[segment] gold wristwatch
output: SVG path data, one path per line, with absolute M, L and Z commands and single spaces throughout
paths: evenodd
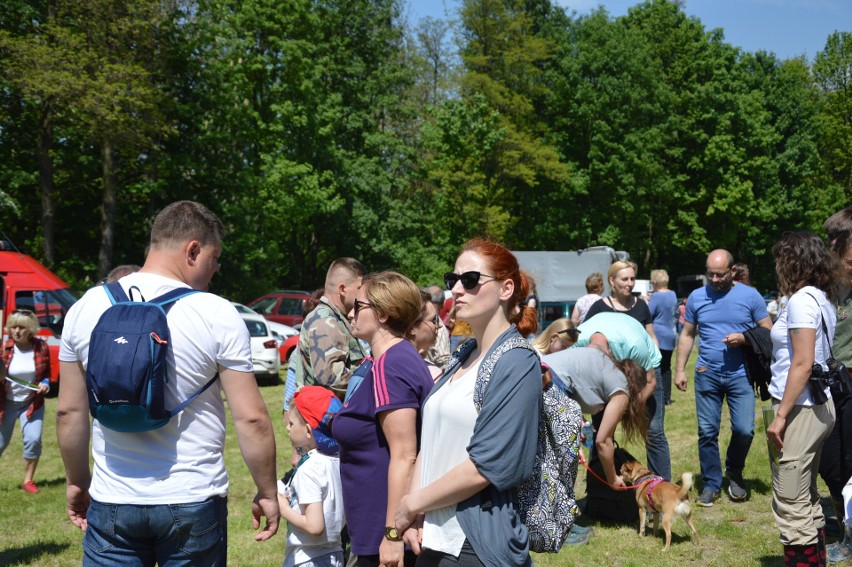
M 397 541 L 402 541 L 402 537 L 394 526 L 385 526 L 385 538 L 390 541 L 399 542 Z

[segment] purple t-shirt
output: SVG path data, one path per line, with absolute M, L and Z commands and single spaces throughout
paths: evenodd
M 356 555 L 374 555 L 379 553 L 379 547 L 383 538 L 386 519 L 388 487 L 389 449 L 377 417 L 380 412 L 404 408 L 417 408 L 418 450 L 421 419 L 420 406 L 434 384 L 425 362 L 410 342 L 405 340 L 393 346 L 375 361 L 370 372 L 333 421 L 333 434 L 340 446 L 340 468 L 345 518 L 351 541 L 352 553 Z

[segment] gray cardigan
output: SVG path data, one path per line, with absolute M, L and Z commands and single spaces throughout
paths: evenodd
M 472 437 L 467 450 L 478 471 L 492 483 L 481 492 L 457 504 L 457 518 L 466 537 L 480 561 L 489 567 L 528 566 L 532 564 L 529 552 L 528 529 L 520 520 L 516 486 L 533 475 L 542 400 L 542 387 L 540 362 L 532 350 L 516 348 L 508 351 L 497 362 L 486 391 L 481 411 L 476 420 Z M 441 379 L 437 382 L 429 396 L 446 384 L 472 349 L 466 349 L 465 356 L 457 361 L 454 357 Z M 514 324 L 496 340 L 486 356 L 509 337 L 520 336 Z

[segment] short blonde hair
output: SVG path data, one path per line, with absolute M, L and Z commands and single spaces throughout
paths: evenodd
M 386 271 L 369 274 L 364 278 L 362 285 L 365 289 L 368 301 L 372 306 L 377 316 L 387 317 L 386 326 L 400 337 L 406 334 L 420 317 L 423 304 L 419 288 L 407 277 L 399 273 L 391 271 Z
M 650 275 L 650 279 L 652 283 L 658 284 L 664 286 L 668 285 L 669 281 L 669 277 L 667 271 L 663 269 L 657 269 L 651 271 Z
M 16 310 L 7 318 L 6 327 L 7 332 L 13 327 L 20 327 L 24 328 L 30 332 L 31 336 L 34 336 L 38 332 L 39 326 L 38 320 L 33 312 L 29 310 Z

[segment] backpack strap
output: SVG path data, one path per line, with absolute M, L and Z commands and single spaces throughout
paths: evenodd
M 188 295 L 189 295 L 201 292 L 195 289 L 179 287 L 172 290 L 148 302 L 160 306 L 167 314 L 176 301 Z
M 201 291 L 189 288 L 180 287 L 172 290 L 148 302 L 160 306 L 167 314 L 175 302 L 185 296 L 200 292 Z M 103 286 L 112 304 L 131 302 L 131 300 L 117 280 L 106 284 Z
M 490 353 L 482 363 L 477 374 L 477 378 L 473 394 L 473 401 L 478 414 L 481 410 L 488 384 L 497 362 L 503 354 L 512 349 L 517 348 L 523 348 L 533 351 L 538 358 L 538 353 L 532 347 L 527 340 L 519 336 L 515 336 L 506 340 Z
M 108 297 L 113 305 L 117 303 L 127 302 L 131 301 L 117 280 L 103 285 L 104 289 L 106 292 Z
M 203 387 L 192 395 L 186 400 L 170 411 L 170 417 L 174 417 L 181 412 L 195 399 L 201 394 L 209 388 L 219 377 L 218 371 Z

